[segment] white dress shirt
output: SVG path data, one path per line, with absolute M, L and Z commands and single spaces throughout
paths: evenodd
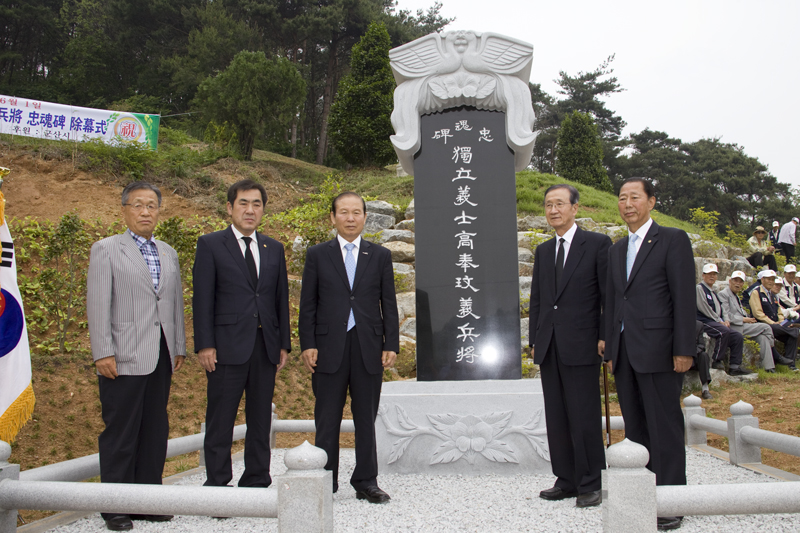
M 566 264 L 567 257 L 570 249 L 571 243 L 574 239 L 577 229 L 577 224 L 573 223 L 571 227 L 564 235 L 560 237 L 556 233 L 556 255 L 553 262 L 557 259 L 558 251 L 559 244 L 564 247 L 564 264 Z M 564 243 L 558 243 L 562 238 L 564 239 Z
M 638 237 L 635 243 L 637 256 L 640 249 L 644 239 L 653 223 L 653 219 L 649 218 L 647 222 L 642 225 L 635 233 Z M 629 231 L 629 239 L 633 233 Z
M 258 243 L 255 230 L 249 235 L 245 235 L 238 231 L 235 226 L 231 225 L 231 228 L 236 238 L 243 256 L 244 258 L 246 251 L 245 243 L 242 239 L 242 237 L 250 237 L 251 241 L 249 245 L 254 259 L 257 274 L 260 274 L 260 253 L 258 249 Z
M 351 243 L 355 245 L 355 247 L 352 252 L 355 262 L 356 268 L 357 265 L 360 247 L 361 239 L 360 235 Z M 344 246 L 350 242 L 339 235 L 337 235 L 338 243 L 339 243 L 343 259 L 344 262 L 347 254 L 347 251 Z

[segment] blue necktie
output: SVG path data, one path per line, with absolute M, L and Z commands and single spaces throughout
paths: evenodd
M 629 238 L 627 253 L 626 262 L 627 279 L 629 279 L 635 260 L 637 253 L 635 244 L 637 239 L 638 239 L 638 235 L 632 234 Z M 621 331 L 624 331 L 624 320 L 621 326 Z
M 353 253 L 355 246 L 353 243 L 349 243 L 344 246 L 347 251 L 344 262 L 347 275 L 351 290 L 352 291 L 356 267 L 355 259 Z M 353 312 L 351 308 L 347 326 L 347 331 L 350 331 L 355 325 L 355 321 Z
M 636 242 L 639 236 L 633 233 L 629 238 L 627 253 L 627 265 L 626 263 L 627 271 L 627 279 L 629 279 L 635 260 L 637 253 L 636 246 Z

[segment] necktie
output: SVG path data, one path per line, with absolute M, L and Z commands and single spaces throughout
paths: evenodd
M 245 243 L 246 247 L 245 252 L 245 261 L 251 276 L 254 286 L 257 286 L 258 280 L 258 275 L 253 254 L 250 247 L 251 237 L 243 237 L 241 238 Z
M 345 259 L 345 267 L 351 290 L 353 285 L 356 267 L 355 259 L 353 253 L 355 246 L 353 243 L 349 243 L 344 246 L 347 251 Z M 350 331 L 355 325 L 355 321 L 353 312 L 351 308 L 348 320 L 347 331 Z
M 629 238 L 627 253 L 626 267 L 627 269 L 627 279 L 629 279 L 635 260 L 637 253 L 636 246 L 636 242 L 638 239 L 638 235 L 632 234 Z
M 560 280 L 563 272 L 564 260 L 564 244 L 565 240 L 563 237 L 559 239 L 559 244 L 556 258 L 555 269 L 555 280 L 556 290 L 558 290 Z

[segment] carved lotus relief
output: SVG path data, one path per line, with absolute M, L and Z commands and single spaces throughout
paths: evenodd
M 503 439 L 510 434 L 520 434 L 524 436 L 539 456 L 549 461 L 549 452 L 546 441 L 546 427 L 540 426 L 541 416 L 541 409 L 535 411 L 530 420 L 521 426 L 509 426 L 513 412 L 509 411 L 489 413 L 481 416 L 469 415 L 464 416 L 453 414 L 425 415 L 430 425 L 418 425 L 411 420 L 403 407 L 395 405 L 398 427 L 393 424 L 389 418 L 389 406 L 381 405 L 379 413 L 389 434 L 399 437 L 394 443 L 387 463 L 392 464 L 400 459 L 415 438 L 422 435 L 429 435 L 437 438 L 442 442 L 433 450 L 430 460 L 430 465 L 451 463 L 463 459 L 472 465 L 480 455 L 490 461 L 496 462 L 519 463 L 515 450 Z

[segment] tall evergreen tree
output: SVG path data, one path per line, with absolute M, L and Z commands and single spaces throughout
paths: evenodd
M 390 37 L 384 24 L 372 22 L 361 40 L 353 47 L 351 55 L 351 73 L 344 77 L 339 86 L 338 95 L 330 114 L 330 132 L 334 146 L 348 163 L 361 166 L 384 166 L 395 159 L 395 154 L 389 138 L 393 131 L 390 119 L 393 107 L 393 91 L 395 84 L 389 63 Z
M 591 186 L 597 189 L 610 192 L 612 188 L 606 170 L 603 166 L 603 150 L 598 129 L 588 114 L 574 111 L 561 123 L 556 150 L 556 170 L 557 174 L 567 179 Z

